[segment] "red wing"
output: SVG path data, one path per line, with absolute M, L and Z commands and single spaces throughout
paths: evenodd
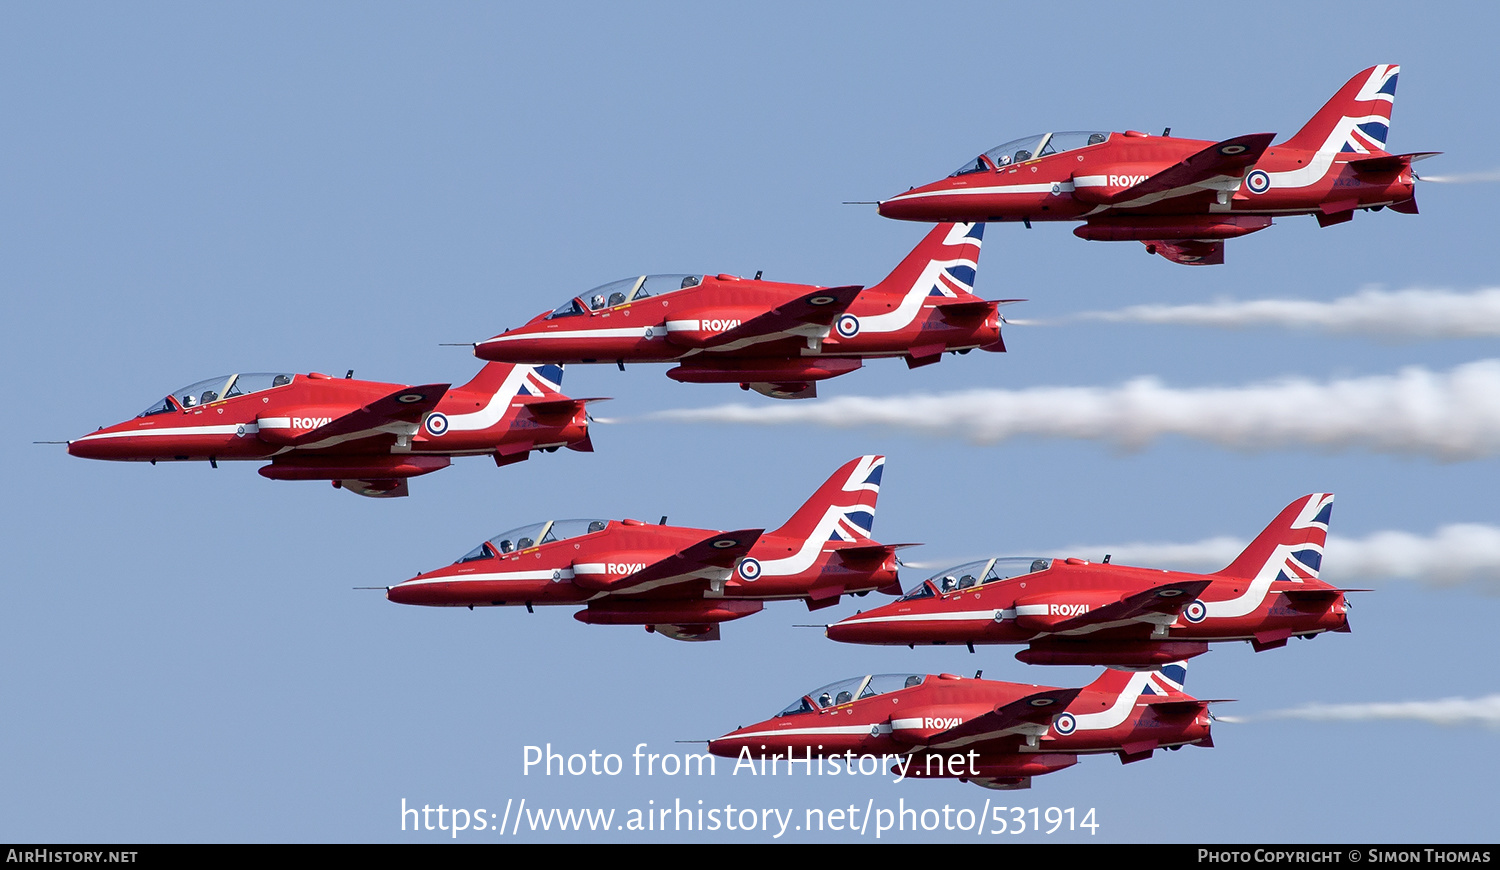
M 1197 185 L 1219 177 L 1242 178 L 1259 159 L 1272 141 L 1274 134 L 1267 133 L 1241 136 L 1213 144 L 1135 185 L 1107 198 L 1108 204 L 1117 204 L 1153 194 L 1164 193 L 1180 188 Z
M 1185 265 L 1222 265 L 1224 261 L 1224 241 L 1180 241 L 1148 241 L 1144 242 L 1149 252 L 1158 254 L 1173 262 Z
M 855 299 L 864 288 L 860 286 L 845 286 L 816 290 L 782 304 L 713 338 L 706 346 L 713 347 L 747 339 L 795 331 L 800 327 L 828 327 Z
M 739 559 L 747 554 L 765 530 L 747 529 L 714 534 L 670 556 L 609 584 L 608 592 L 640 591 L 644 587 L 704 579 L 695 574 L 709 567 L 727 571 L 734 568 Z
M 1052 626 L 1050 632 L 1065 632 L 1092 625 L 1131 619 L 1148 614 L 1177 614 L 1213 582 L 1207 579 L 1164 584 L 1127 597 Z
M 1063 711 L 1081 692 L 1081 688 L 1046 690 L 1029 695 L 935 735 L 928 742 L 929 746 L 949 746 L 956 743 L 970 744 L 984 739 L 997 738 L 1020 725 L 1048 723 L 1057 714 Z
M 435 408 L 451 385 L 447 384 L 429 384 L 399 389 L 355 411 L 337 418 L 292 440 L 292 446 L 299 446 L 338 436 L 364 432 L 374 433 L 378 427 L 397 422 L 413 424 L 420 423 L 424 416 Z

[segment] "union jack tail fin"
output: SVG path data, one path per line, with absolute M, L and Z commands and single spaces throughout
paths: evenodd
M 803 540 L 816 536 L 825 541 L 866 542 L 871 540 L 871 533 L 885 457 L 877 455 L 865 455 L 849 462 L 836 471 L 783 526 L 768 534 Z
M 902 297 L 917 290 L 924 296 L 959 298 L 972 296 L 982 242 L 984 223 L 943 223 L 936 226 L 887 277 L 878 284 L 866 289 L 865 293 L 888 293 Z
M 502 390 L 513 391 L 512 395 L 541 397 L 560 394 L 563 369 L 558 365 L 530 366 L 499 362 L 491 362 L 486 364 L 472 380 L 456 390 L 480 393 L 489 398 Z
M 1184 689 L 1187 667 L 1186 660 L 1163 665 L 1158 669 L 1140 672 L 1108 668 L 1097 678 L 1085 687 L 1085 691 L 1098 692 L 1117 696 L 1121 694 L 1132 693 L 1137 697 L 1142 695 L 1162 697 L 1187 697 Z
M 1268 569 L 1279 570 L 1287 580 L 1314 579 L 1318 577 L 1334 499 L 1333 494 L 1315 493 L 1299 499 L 1286 507 L 1249 545 L 1229 566 L 1217 573 L 1224 576 L 1253 579 Z
M 1349 80 L 1297 134 L 1283 143 L 1281 147 L 1315 151 L 1365 154 L 1385 152 L 1399 69 L 1397 64 L 1381 64 L 1363 71 Z

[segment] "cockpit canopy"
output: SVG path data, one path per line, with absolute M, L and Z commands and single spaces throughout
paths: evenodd
M 285 373 L 238 373 L 227 376 L 221 376 L 201 381 L 172 392 L 169 396 L 141 413 L 141 417 L 170 412 L 179 408 L 184 410 L 223 399 L 227 399 L 262 391 L 292 383 L 293 375 Z
M 587 310 L 600 310 L 696 286 L 702 282 L 702 274 L 664 274 L 660 275 L 646 275 L 623 279 L 598 286 L 576 298 L 568 301 L 548 315 L 548 320 L 583 314 L 587 311 L 578 304 L 580 297 L 587 305 Z
M 914 600 L 961 590 L 1045 570 L 1051 567 L 1052 560 L 1048 558 L 1018 557 L 1004 557 L 976 561 L 951 568 L 931 577 L 903 596 L 900 600 Z
M 776 715 L 780 717 L 815 711 L 919 685 L 926 679 L 922 674 L 882 674 L 858 677 L 833 683 L 810 692 Z
M 602 519 L 567 519 L 541 522 L 513 529 L 503 533 L 478 546 L 456 562 L 463 563 L 506 555 L 540 545 L 583 536 L 604 530 L 610 521 Z
M 1108 140 L 1111 134 L 1107 132 L 1087 131 L 1066 131 L 1029 136 L 1007 142 L 990 150 L 953 173 L 951 177 L 996 169 L 1015 163 L 1019 163 L 1102 143 Z

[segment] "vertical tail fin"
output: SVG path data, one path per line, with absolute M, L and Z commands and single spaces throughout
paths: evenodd
M 984 228 L 984 223 L 943 223 L 936 226 L 887 277 L 878 284 L 866 289 L 864 293 L 889 293 L 902 296 L 920 290 L 922 297 L 933 296 L 959 298 L 973 294 Z
M 866 455 L 851 461 L 836 471 L 784 525 L 770 534 L 806 540 L 816 535 L 824 541 L 858 542 L 871 540 L 871 533 L 885 457 L 877 455 Z
M 550 395 L 559 394 L 563 373 L 562 367 L 558 365 L 529 366 L 498 362 L 491 362 L 486 364 L 472 380 L 457 389 L 491 395 L 501 390 L 513 376 L 519 381 L 515 394 L 540 397 Z
M 429 415 L 425 424 L 429 434 L 439 435 L 450 430 L 471 432 L 490 429 L 508 419 L 516 399 L 527 399 L 527 403 L 566 400 L 560 391 L 562 368 L 556 365 L 535 366 L 490 362 L 467 384 L 449 391 L 448 396 L 462 393 L 466 404 L 471 400 L 476 410 L 460 414 L 455 410 Z
M 1138 672 L 1108 668 L 1097 678 L 1086 686 L 1084 690 L 1116 695 L 1131 693 L 1131 701 L 1142 695 L 1170 697 L 1187 695 L 1184 690 L 1187 667 L 1187 660 L 1167 664 L 1156 670 Z
M 1216 573 L 1220 575 L 1252 579 L 1257 577 L 1268 568 L 1277 568 L 1291 580 L 1314 579 L 1318 577 L 1334 499 L 1333 494 L 1315 493 L 1299 499 L 1286 507 L 1250 544 L 1230 565 Z
M 1381 64 L 1363 71 L 1352 78 L 1312 117 L 1304 127 L 1280 147 L 1326 152 L 1385 153 L 1399 69 L 1397 64 Z

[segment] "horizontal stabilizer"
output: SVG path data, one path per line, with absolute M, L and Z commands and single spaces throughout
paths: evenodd
M 1159 717 L 1191 716 L 1206 708 L 1211 701 L 1198 699 L 1185 699 L 1177 697 L 1159 697 L 1153 701 L 1153 696 L 1144 695 L 1137 701 L 1137 705 L 1150 706 Z
M 533 416 L 539 418 L 571 418 L 579 411 L 584 409 L 589 402 L 607 401 L 607 398 L 597 397 L 575 399 L 564 397 L 562 398 L 551 398 L 521 403 L 522 407 Z
M 1441 152 L 1414 152 L 1400 155 L 1386 155 L 1359 159 L 1349 161 L 1348 165 L 1359 172 L 1375 174 L 1397 172 L 1413 163 L 1443 153 Z
M 996 310 L 998 303 L 986 301 L 970 300 L 934 304 L 933 309 L 946 321 L 952 323 L 962 323 L 975 321 L 983 319 Z
M 1031 694 L 935 735 L 928 740 L 928 745 L 945 747 L 998 737 L 1021 725 L 1030 724 L 1036 725 L 1048 723 L 1056 714 L 1060 713 L 1082 692 L 1081 688 L 1051 689 Z
M 1126 597 L 1118 601 L 1091 610 L 1074 618 L 1063 621 L 1051 627 L 1051 632 L 1065 632 L 1088 626 L 1137 618 L 1149 614 L 1177 614 L 1213 582 L 1208 579 L 1202 579 L 1164 584 Z
M 860 545 L 840 548 L 834 551 L 834 555 L 847 564 L 865 564 L 882 562 L 888 557 L 900 549 L 922 545 L 917 543 L 901 543 L 899 544 L 874 544 Z
M 1301 588 L 1273 589 L 1294 602 L 1306 602 L 1310 603 L 1331 601 L 1346 593 L 1375 591 L 1370 589 L 1342 589 L 1329 587 L 1331 588 Z

